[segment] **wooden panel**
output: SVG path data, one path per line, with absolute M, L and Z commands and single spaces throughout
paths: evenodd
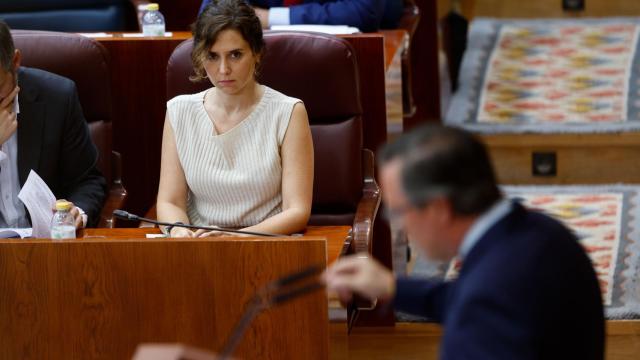
M 585 11 L 575 14 L 562 12 L 562 0 L 545 0 L 525 1 L 503 0 L 463 0 L 463 3 L 475 3 L 474 9 L 475 16 L 501 17 L 524 18 L 540 18 L 574 16 L 594 17 L 625 16 L 636 16 L 640 15 L 640 3 L 636 0 L 585 0 Z
M 162 131 L 166 107 L 166 69 L 168 60 L 175 47 L 191 35 L 187 33 L 177 33 L 171 38 L 98 38 L 110 53 L 113 100 L 112 140 L 114 149 L 122 154 L 123 183 L 128 191 L 127 209 L 134 213 L 144 213 L 155 201 L 158 188 Z
M 399 323 L 393 328 L 355 328 L 348 337 L 344 328 L 344 324 L 330 324 L 330 358 L 336 360 L 372 360 L 401 359 L 408 360 L 437 359 L 439 346 L 442 336 L 441 327 L 436 324 L 428 323 Z M 607 321 L 606 355 L 605 360 L 636 360 L 640 350 L 640 321 L 635 320 L 631 321 Z
M 37 359 L 130 359 L 137 344 L 143 342 L 181 342 L 208 349 L 218 351 L 243 311 L 244 305 L 259 287 L 271 280 L 313 264 L 324 263 L 326 259 L 326 240 L 315 238 L 260 239 L 227 238 L 223 239 L 100 240 L 92 239 L 69 241 L 31 240 L 0 240 L 0 359 L 30 358 Z M 259 315 L 247 332 L 236 355 L 240 358 L 255 359 L 326 359 L 328 355 L 328 331 L 327 298 L 324 292 L 320 291 Z
M 340 36 L 350 42 L 355 49 L 359 73 L 360 85 L 360 92 L 363 114 L 363 139 L 365 147 L 375 152 L 380 146 L 386 142 L 387 136 L 387 132 L 385 90 L 385 66 L 384 36 L 381 34 L 357 34 Z
M 327 260 L 330 264 L 339 257 L 345 240 L 351 230 L 351 226 L 308 226 L 303 235 L 307 237 L 321 237 L 327 239 Z M 91 238 L 145 238 L 146 234 L 160 234 L 159 228 L 115 228 L 113 229 L 103 228 L 101 229 L 85 229 L 79 232 L 78 237 Z
M 623 133 L 621 134 L 555 134 L 541 135 L 519 134 L 482 136 L 489 149 L 499 182 L 505 184 L 578 184 L 627 183 L 640 183 L 640 133 Z M 548 177 L 532 176 L 532 152 L 551 152 L 556 153 L 557 161 L 557 176 Z
M 414 0 L 420 11 L 421 17 L 411 43 L 412 84 L 414 101 L 416 105 L 416 113 L 411 118 L 405 118 L 403 126 L 406 131 L 427 121 L 434 121 L 439 122 L 441 118 L 441 107 L 440 103 L 441 95 L 440 62 L 439 56 L 441 45 L 438 22 L 439 11 L 438 6 L 447 6 L 446 2 L 429 0 Z M 442 13 L 446 13 L 443 8 Z
M 189 31 L 192 23 L 196 20 L 201 2 L 201 0 L 182 0 L 178 1 L 172 0 L 158 0 L 154 2 L 159 3 L 160 9 L 165 18 L 167 31 Z

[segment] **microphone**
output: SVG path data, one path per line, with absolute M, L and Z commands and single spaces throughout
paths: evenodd
M 324 264 L 320 265 L 314 265 L 295 273 L 289 274 L 268 283 L 258 290 L 252 299 L 247 303 L 244 313 L 225 342 L 217 359 L 222 360 L 226 360 L 230 358 L 239 344 L 244 334 L 255 317 L 261 312 L 275 306 L 324 288 L 324 284 L 319 278 L 319 276 L 325 268 Z
M 139 216 L 120 209 L 117 209 L 112 212 L 114 216 L 120 219 L 131 221 L 142 221 L 158 225 L 167 226 L 188 228 L 191 229 L 201 229 L 206 230 L 249 235 L 265 237 L 289 237 L 289 235 L 274 234 L 268 233 L 248 231 L 216 227 L 194 225 L 188 224 L 164 222 L 159 221 L 142 217 Z

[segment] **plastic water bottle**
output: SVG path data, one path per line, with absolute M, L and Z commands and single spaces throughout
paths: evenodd
M 70 202 L 62 200 L 58 200 L 55 205 L 56 212 L 54 214 L 51 226 L 51 239 L 72 239 L 76 237 L 76 230 L 74 218 L 70 212 L 72 205 Z
M 163 15 L 159 11 L 159 5 L 156 3 L 151 3 L 147 5 L 146 11 L 142 18 L 142 28 L 144 36 L 164 36 L 165 30 L 165 20 Z

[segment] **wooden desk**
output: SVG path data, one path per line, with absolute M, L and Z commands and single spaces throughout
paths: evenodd
M 166 107 L 166 68 L 168 59 L 177 45 L 191 36 L 188 32 L 174 32 L 172 37 L 147 38 L 102 37 L 95 39 L 105 46 L 110 53 L 114 115 L 113 120 L 113 148 L 123 154 L 123 181 L 129 193 L 127 209 L 135 213 L 145 213 L 155 201 L 159 176 L 162 131 Z M 385 34 L 356 34 L 342 36 L 353 45 L 358 61 L 363 117 L 365 147 L 375 150 L 387 140 L 385 91 L 385 64 L 390 63 L 389 57 L 393 58 L 392 51 L 384 51 Z
M 0 359 L 129 359 L 140 342 L 180 342 L 214 351 L 219 350 L 243 312 L 246 304 L 262 286 L 275 279 L 310 266 L 327 262 L 325 238 L 300 237 L 256 239 L 249 238 L 153 239 L 129 237 L 86 238 L 66 241 L 42 239 L 0 239 Z M 246 332 L 235 355 L 244 359 L 326 359 L 328 355 L 328 306 L 326 294 L 321 290 L 260 313 Z M 94 236 L 102 232 L 96 229 Z
M 327 238 L 327 262 L 331 263 L 339 257 L 344 242 L 351 228 L 348 226 L 309 226 L 304 234 L 305 237 L 318 238 Z M 158 234 L 162 232 L 157 228 L 116 228 L 112 229 L 86 229 L 79 233 L 78 237 L 87 239 L 96 238 L 110 238 L 114 239 L 139 238 L 145 238 L 146 234 Z

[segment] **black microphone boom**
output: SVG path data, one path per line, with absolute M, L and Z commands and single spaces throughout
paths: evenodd
M 212 231 L 216 231 L 229 233 L 233 233 L 257 236 L 266 237 L 289 237 L 289 235 L 285 235 L 266 233 L 231 229 L 215 227 L 194 225 L 188 224 L 176 223 L 162 222 L 138 216 L 125 211 L 120 209 L 113 210 L 113 215 L 118 218 L 125 220 L 134 221 L 139 221 L 148 222 L 153 224 L 165 226 L 180 227 L 192 229 L 200 229 Z

